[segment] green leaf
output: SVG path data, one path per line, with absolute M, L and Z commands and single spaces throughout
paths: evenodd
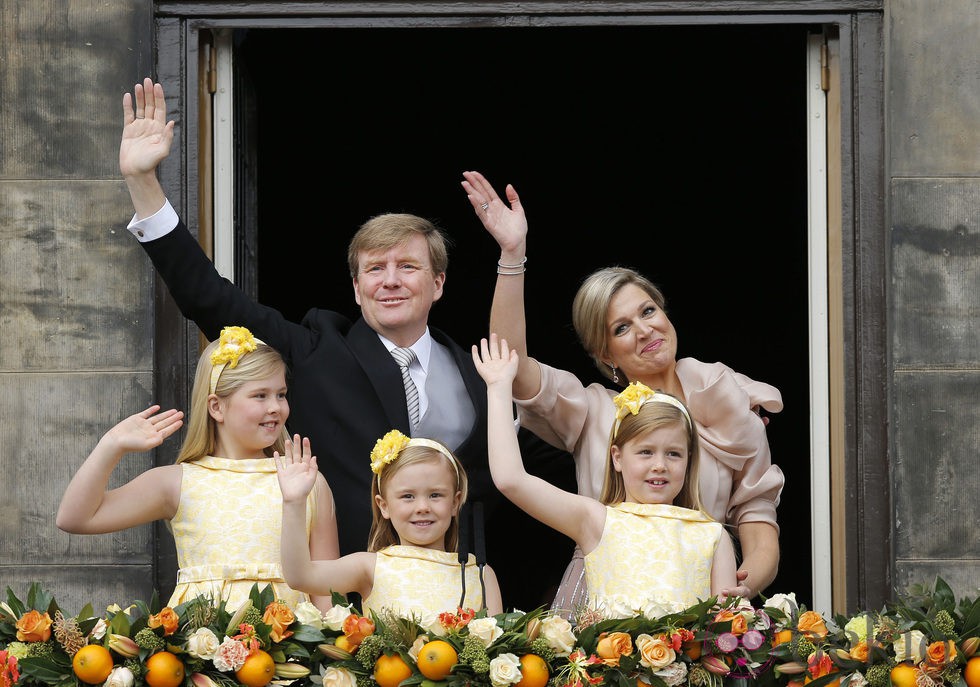
M 956 604 L 954 592 L 950 587 L 941 577 L 937 576 L 935 584 L 934 598 L 935 598 L 937 607 L 951 612 L 955 609 Z
M 112 618 L 108 620 L 109 631 L 115 634 L 119 634 L 127 636 L 131 636 L 130 632 L 131 626 L 129 616 L 125 613 L 120 611 L 120 612 L 114 614 Z
M 56 660 L 50 657 L 42 657 L 40 658 L 25 658 L 20 660 L 18 664 L 23 674 L 34 678 L 40 682 L 50 684 L 59 682 L 71 678 L 73 674 L 70 665 L 64 663 Z
M 302 624 L 294 629 L 294 633 L 291 638 L 296 641 L 314 643 L 321 643 L 326 640 L 323 631 L 309 625 Z
M 980 635 L 980 596 L 970 604 L 964 604 L 962 612 L 963 619 L 960 633 L 963 638 Z

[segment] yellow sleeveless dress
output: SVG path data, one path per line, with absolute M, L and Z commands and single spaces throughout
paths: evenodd
M 459 607 L 462 590 L 462 572 L 457 553 L 432 550 L 414 546 L 392 545 L 377 552 L 372 592 L 363 600 L 364 613 L 368 614 L 370 609 L 379 614 L 382 609 L 389 609 L 402 618 L 414 616 L 423 628 L 429 628 L 436 620 L 439 613 L 455 612 Z M 483 604 L 479 572 L 474 555 L 470 554 L 466 566 L 464 609 L 480 610 Z
M 642 504 L 626 502 L 607 507 L 604 529 L 597 548 L 585 555 L 584 562 L 590 608 L 602 609 L 604 617 L 623 618 L 643 614 L 661 615 L 683 609 L 711 596 L 710 578 L 714 553 L 724 531 L 722 525 L 701 512 L 666 504 Z
M 274 458 L 238 460 L 207 456 L 194 461 L 182 463 L 182 480 L 179 506 L 169 525 L 175 540 L 179 568 L 176 586 L 168 604 L 173 607 L 203 594 L 217 601 L 225 598 L 228 611 L 236 610 L 248 597 L 252 585 L 258 583 L 260 590 L 270 583 L 277 597 L 294 609 L 300 601 L 309 601 L 309 595 L 291 589 L 282 578 L 280 546 L 282 503 Z M 309 537 L 316 510 L 315 489 L 307 501 L 306 532 Z

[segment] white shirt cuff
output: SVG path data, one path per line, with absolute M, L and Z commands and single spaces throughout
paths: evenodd
M 166 235 L 175 228 L 179 222 L 179 217 L 167 199 L 164 206 L 154 214 L 139 220 L 134 216 L 126 228 L 141 242 L 146 242 L 154 240 Z

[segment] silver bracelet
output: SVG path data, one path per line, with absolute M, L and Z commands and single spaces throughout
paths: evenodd
M 517 268 L 506 266 L 509 269 L 514 271 L 508 271 L 504 269 L 505 266 L 498 265 L 497 270 L 497 275 L 519 275 L 525 273 L 526 269 L 523 265 L 517 266 Z
M 524 270 L 524 266 L 527 261 L 526 255 L 518 264 L 504 264 L 498 261 L 497 265 L 499 274 L 499 268 L 510 269 L 521 269 L 522 273 Z

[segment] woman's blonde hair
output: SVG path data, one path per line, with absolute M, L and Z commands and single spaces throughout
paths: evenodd
M 217 339 L 207 346 L 199 357 L 192 390 L 186 436 L 176 461 L 180 463 L 195 460 L 207 455 L 212 455 L 217 445 L 217 424 L 208 410 L 208 402 L 212 370 L 211 353 L 220 345 Z M 216 383 L 214 394 L 220 398 L 226 398 L 248 382 L 264 379 L 280 372 L 287 372 L 286 365 L 278 350 L 259 342 L 256 349 L 241 356 L 234 368 L 226 364 Z M 274 450 L 283 455 L 288 431 L 283 427 L 275 443 L 263 450 L 267 457 L 272 457 Z
M 661 428 L 679 425 L 683 427 L 688 439 L 688 461 L 683 486 L 673 502 L 674 505 L 696 510 L 703 511 L 699 493 L 699 438 L 694 424 L 685 416 L 684 411 L 672 404 L 660 401 L 648 401 L 643 404 L 635 415 L 627 414 L 620 423 L 615 436 L 611 433 L 609 449 L 607 453 L 605 477 L 600 499 L 603 504 L 610 505 L 623 502 L 627 495 L 622 475 L 613 465 L 612 447 L 615 446 L 622 450 L 625 444 L 635 438 Z
M 608 345 L 607 316 L 611 300 L 620 289 L 629 284 L 634 284 L 647 293 L 660 309 L 665 311 L 665 299 L 661 291 L 648 279 L 632 269 L 621 267 L 609 267 L 595 271 L 584 280 L 574 298 L 572 308 L 573 325 L 581 345 L 592 358 L 600 373 L 613 382 L 612 369 L 602 361 L 608 357 Z M 628 385 L 631 380 L 620 370 L 618 384 Z
M 384 466 L 377 478 L 372 480 L 371 494 L 372 514 L 372 523 L 369 535 L 368 552 L 376 552 L 388 546 L 399 544 L 400 539 L 391 521 L 383 516 L 376 497 L 383 494 L 389 482 L 400 470 L 411 465 L 428 462 L 442 462 L 453 472 L 455 487 L 452 497 L 458 492 L 460 497 L 457 509 L 444 536 L 444 549 L 448 552 L 456 552 L 458 548 L 459 528 L 459 513 L 468 496 L 468 479 L 464 468 L 447 447 L 445 452 L 428 446 L 414 445 L 407 446 L 399 452 L 397 459 Z M 455 464 L 447 464 L 451 459 Z

